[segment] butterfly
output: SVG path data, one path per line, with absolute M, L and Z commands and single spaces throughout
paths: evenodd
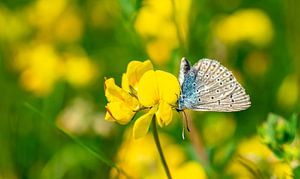
M 182 111 L 185 109 L 190 109 L 196 111 L 206 111 L 227 112 L 240 111 L 249 108 L 251 104 L 249 95 L 245 91 L 245 89 L 241 86 L 233 75 L 232 72 L 215 60 L 207 59 L 201 59 L 195 64 L 191 68 L 190 62 L 184 57 L 183 57 L 180 64 L 179 81 L 181 89 L 180 95 L 178 101 L 178 105 L 177 110 Z

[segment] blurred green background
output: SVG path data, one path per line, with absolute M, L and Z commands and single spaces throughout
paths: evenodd
M 121 178 L 111 169 L 116 163 L 132 178 L 152 178 L 147 176 L 154 170 L 154 178 L 166 177 L 156 173 L 150 160 L 139 162 L 145 151 L 126 146 L 126 134 L 131 132 L 131 123 L 125 126 L 104 121 L 106 100 L 103 87 L 104 77 L 114 77 L 118 85 L 129 61 L 136 60 L 143 61 L 150 58 L 156 69 L 165 70 L 177 76 L 181 57 L 185 56 L 193 63 L 204 57 L 218 60 L 225 66 L 232 71 L 251 97 L 252 107 L 245 111 L 234 113 L 192 112 L 196 138 L 208 155 L 207 161 L 202 161 L 197 155 L 197 143 L 181 139 L 181 116 L 175 115 L 172 124 L 160 130 L 161 134 L 167 136 L 166 143 L 171 143 L 180 149 L 167 159 L 184 155 L 175 165 L 182 166 L 185 161 L 197 161 L 197 165 L 205 167 L 205 175 L 210 178 L 242 178 L 248 174 L 239 174 L 241 170 L 230 166 L 237 151 L 243 153 L 241 145 L 253 152 L 265 150 L 254 146 L 263 144 L 249 142 L 256 141 L 257 127 L 263 123 L 270 112 L 289 118 L 294 113 L 299 113 L 300 101 L 299 93 L 300 77 L 300 13 L 298 9 L 300 2 L 296 0 L 281 1 L 277 0 L 196 0 L 143 0 L 51 0 L 0 0 L 0 178 L 10 179 L 21 178 Z M 120 162 L 120 156 L 126 158 L 132 167 L 141 165 L 142 169 L 131 170 Z M 261 167 L 264 176 L 272 176 L 275 172 L 271 169 Z M 178 173 L 186 177 L 187 169 Z M 245 140 L 254 148 L 245 147 Z M 296 166 L 287 166 L 289 171 Z M 141 152 L 140 156 L 132 151 Z M 129 148 L 126 153 L 122 148 Z M 300 146 L 298 140 L 294 145 Z M 154 153 L 153 160 L 158 157 Z M 266 155 L 262 151 L 260 156 Z

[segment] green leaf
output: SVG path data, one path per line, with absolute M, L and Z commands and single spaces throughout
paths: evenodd
M 300 166 L 299 166 L 293 170 L 294 178 L 297 178 L 295 179 L 300 178 Z

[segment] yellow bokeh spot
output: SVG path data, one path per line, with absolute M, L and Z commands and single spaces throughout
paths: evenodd
M 277 98 L 277 102 L 280 107 L 287 108 L 291 108 L 296 104 L 298 97 L 299 93 L 298 78 L 296 75 L 290 75 L 286 77 L 282 83 L 278 91 Z
M 41 29 L 47 30 L 45 29 L 51 29 L 51 27 L 53 24 L 59 17 L 65 9 L 67 5 L 68 1 L 66 0 L 50 0 L 52 1 L 44 0 L 37 0 L 33 6 L 28 9 L 29 21 L 30 19 L 31 24 L 35 25 Z
M 238 145 L 236 154 L 227 168 L 227 173 L 232 176 L 236 178 L 254 178 L 261 175 L 260 171 L 264 171 L 265 174 L 270 175 L 269 178 L 286 178 L 284 177 L 291 178 L 292 170 L 290 165 L 283 163 L 278 159 L 268 147 L 261 142 L 259 136 L 255 136 L 250 138 L 243 141 Z
M 135 28 L 145 41 L 146 45 L 147 52 L 149 56 L 156 64 L 163 65 L 170 59 L 173 50 L 179 47 L 178 33 L 182 40 L 185 44 L 187 40 L 188 24 L 188 17 L 190 8 L 191 0 L 174 0 L 175 7 L 174 9 L 171 1 L 147 0 L 143 1 L 143 5 L 138 14 L 135 23 Z M 176 29 L 175 20 L 178 25 L 178 29 Z
M 205 122 L 205 126 L 203 129 L 203 135 L 206 145 L 210 146 L 214 146 L 219 145 L 228 140 L 233 136 L 236 128 L 236 124 L 234 119 L 231 116 L 222 114 L 212 114 L 207 118 Z
M 79 87 L 84 86 L 88 84 L 93 81 L 97 75 L 97 69 L 95 65 L 93 64 L 89 58 L 83 55 L 79 55 L 79 56 L 71 54 L 69 54 L 65 56 L 64 67 L 64 78 L 75 87 Z
M 89 11 L 90 21 L 91 25 L 97 28 L 105 29 L 109 29 L 113 26 L 114 20 L 111 20 L 120 14 L 120 11 L 118 5 L 119 5 L 117 1 L 106 0 L 102 0 L 100 1 L 89 1 L 88 5 Z
M 23 16 L 23 12 L 12 12 L 10 11 L 4 7 L 0 6 L 0 40 L 14 41 L 18 40 L 28 34 L 30 30 L 29 26 L 26 22 L 26 20 Z
M 50 44 L 46 43 L 35 43 L 28 46 L 30 47 L 20 46 L 14 60 L 14 67 L 21 73 L 20 78 L 20 82 L 23 87 L 27 90 L 32 92 L 38 96 L 44 96 L 50 93 L 58 80 L 65 80 L 69 82 L 72 86 L 78 87 L 82 87 L 89 84 L 96 77 L 98 73 L 96 67 L 87 56 L 81 55 L 77 55 L 70 53 L 63 55 L 58 53 L 54 46 Z
M 173 45 L 171 45 L 167 42 L 163 40 L 158 40 L 150 42 L 149 42 L 146 47 L 146 50 L 149 55 L 149 56 L 153 61 L 155 63 L 159 65 L 162 65 L 166 63 L 171 55 L 171 53 L 173 49 Z
M 273 173 L 272 178 L 278 178 L 291 179 L 295 178 L 292 176 L 294 176 L 293 171 L 291 167 L 288 163 L 280 162 L 276 162 L 278 163 L 274 163 L 272 166 L 273 169 L 272 172 Z
M 78 14 L 79 13 L 74 10 L 69 10 L 62 14 L 61 18 L 58 19 L 55 26 L 54 33 L 55 36 L 57 40 L 60 40 L 66 42 L 72 42 L 77 41 L 81 38 L 83 31 L 83 24 L 82 20 Z
M 22 49 L 15 60 L 16 69 L 22 70 L 20 80 L 22 86 L 27 90 L 34 92 L 36 95 L 41 96 L 48 94 L 52 89 L 56 81 L 62 77 L 63 67 L 63 63 L 62 63 L 59 55 L 55 52 L 54 48 L 50 45 L 45 44 L 41 44 L 34 47 L 34 48 Z
M 198 163 L 194 161 L 190 161 L 182 165 L 174 174 L 174 178 L 179 179 L 187 179 L 185 178 L 192 179 L 205 179 L 207 178 L 205 172 L 204 168 Z
M 246 41 L 258 46 L 264 46 L 268 44 L 272 39 L 274 31 L 273 30 L 272 24 L 269 18 L 262 10 L 256 9 L 247 9 L 243 10 L 240 10 L 231 15 L 224 17 L 216 23 L 215 23 L 213 28 L 214 30 L 214 35 L 223 42 L 227 44 L 232 45 L 242 41 Z
M 245 60 L 244 67 L 245 71 L 246 71 L 252 76 L 263 76 L 266 72 L 268 68 L 269 64 L 270 66 L 269 61 L 270 61 L 267 55 L 263 53 L 259 52 L 253 52 L 249 54 Z
M 144 137 L 137 140 L 131 135 L 130 129 L 125 132 L 125 136 L 122 144 L 117 154 L 116 162 L 119 167 L 131 178 L 153 179 L 160 178 L 166 178 L 166 175 L 162 165 L 153 139 L 150 134 Z M 160 138 L 163 150 L 169 167 L 173 178 L 190 178 L 205 179 L 206 175 L 204 170 L 202 166 L 197 162 L 193 161 L 186 161 L 186 155 L 182 147 L 174 142 L 167 134 L 160 134 Z M 114 178 L 127 178 L 127 177 L 113 169 L 111 172 L 111 177 Z

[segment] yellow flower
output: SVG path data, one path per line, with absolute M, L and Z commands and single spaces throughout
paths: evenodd
M 105 118 L 107 120 L 112 121 L 116 121 L 121 124 L 126 124 L 132 119 L 139 107 L 139 103 L 137 99 L 121 88 L 116 85 L 114 80 L 115 79 L 111 78 L 105 81 L 105 94 L 108 101 L 108 103 L 106 106 L 107 112 Z
M 180 93 L 180 89 L 178 81 L 176 77 L 169 73 L 159 70 L 155 71 L 151 70 L 144 74 L 140 80 L 137 93 L 138 94 L 138 98 L 141 104 L 147 108 L 151 108 L 147 113 L 136 120 L 133 130 L 133 134 L 135 138 L 143 137 L 147 132 L 152 119 L 155 114 L 156 118 L 159 125 L 162 127 L 169 124 L 172 119 L 172 106 L 175 106 Z
M 177 78 L 171 74 L 160 70 L 154 71 L 151 62 L 148 60 L 144 62 L 133 61 L 128 64 L 127 68 L 127 72 L 122 75 L 122 88 L 118 87 L 112 78 L 105 81 L 105 92 L 108 102 L 106 106 L 107 111 L 105 119 L 111 121 L 116 121 L 121 124 L 126 124 L 133 118 L 137 111 L 142 109 L 146 109 L 147 113 L 138 118 L 135 123 L 133 129 L 133 134 L 135 138 L 143 137 L 148 131 L 152 119 L 155 115 L 158 124 L 162 127 L 169 124 L 172 119 L 172 107 L 176 105 L 177 100 L 180 93 L 180 87 Z
M 226 44 L 232 45 L 242 41 L 246 41 L 258 46 L 263 46 L 269 43 L 273 36 L 273 31 L 272 24 L 270 20 L 266 14 L 262 11 L 258 9 L 248 9 L 244 10 L 240 10 L 229 16 L 224 18 L 216 23 L 214 26 L 214 33 L 216 37 Z
M 138 90 L 138 84 L 140 79 L 145 72 L 153 68 L 151 62 L 148 60 L 144 62 L 135 61 L 131 61 L 128 65 L 127 72 L 123 74 L 122 79 L 122 88 L 118 87 L 115 83 L 113 77 L 105 81 L 105 94 L 109 103 L 106 106 L 107 111 L 105 119 L 111 121 L 116 121 L 121 124 L 126 124 L 132 119 L 135 114 L 139 109 L 140 105 L 136 95 L 136 91 Z
M 139 81 L 142 76 L 146 71 L 154 69 L 153 68 L 153 66 L 149 59 L 148 60 L 144 62 L 136 61 L 132 61 L 128 64 L 127 68 L 127 72 L 123 74 L 122 79 L 122 88 L 127 91 L 129 92 L 131 91 L 130 86 L 136 91 L 137 91 Z

